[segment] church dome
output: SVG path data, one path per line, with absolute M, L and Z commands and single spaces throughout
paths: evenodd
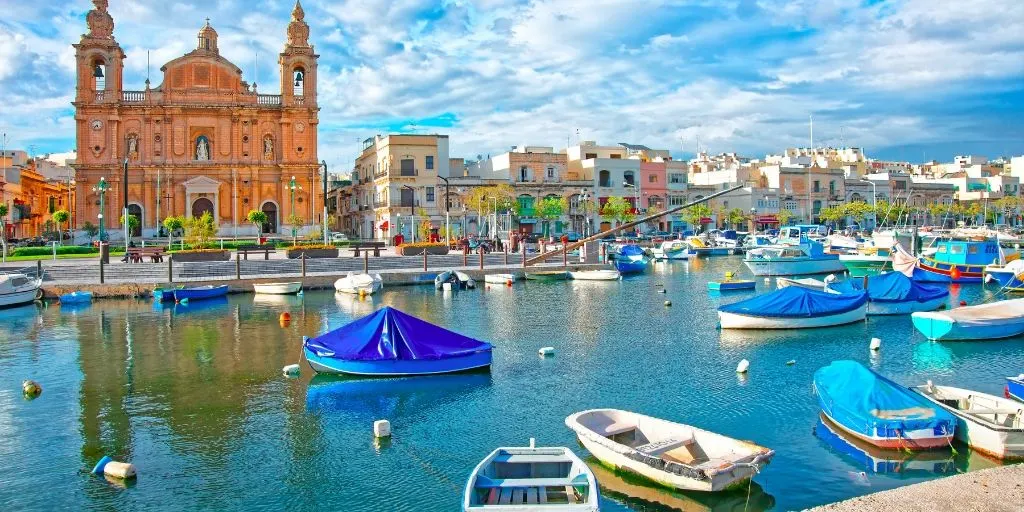
M 200 30 L 197 35 L 198 43 L 197 49 L 210 51 L 218 53 L 217 42 L 218 35 L 216 31 L 210 24 L 209 18 L 207 18 L 206 23 Z

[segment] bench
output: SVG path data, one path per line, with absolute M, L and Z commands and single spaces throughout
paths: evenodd
M 354 251 L 354 257 L 360 257 L 360 250 L 366 250 L 367 252 L 372 248 L 374 257 L 380 257 L 380 250 L 385 247 L 385 242 L 354 242 L 348 247 Z
M 658 456 L 663 453 L 670 451 L 681 446 L 687 446 L 694 443 L 694 439 L 691 433 L 688 435 L 668 438 L 635 447 L 634 449 L 643 454 L 653 456 Z
M 239 246 L 237 249 L 238 254 L 242 256 L 246 261 L 249 254 L 262 254 L 265 256 L 265 260 L 269 260 L 269 255 L 277 251 L 276 247 L 272 245 L 249 245 L 245 246 Z
M 163 257 L 167 255 L 166 249 L 162 247 L 128 247 L 126 254 L 127 261 L 131 263 L 142 263 L 144 258 L 149 257 L 152 263 L 156 263 L 163 262 Z

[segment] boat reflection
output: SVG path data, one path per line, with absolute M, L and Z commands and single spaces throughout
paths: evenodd
M 375 300 L 374 295 L 364 296 L 360 296 L 342 293 L 335 293 L 335 300 L 339 310 L 345 313 L 351 318 L 360 318 L 373 312 L 378 308 Z
M 490 371 L 403 378 L 366 378 L 324 375 L 315 375 L 307 388 L 306 403 L 307 411 L 320 414 L 345 413 L 371 417 L 375 419 L 404 417 L 414 414 L 421 414 L 426 410 L 462 399 L 472 392 L 489 387 L 491 383 Z
M 829 449 L 860 470 L 868 473 L 893 475 L 903 478 L 908 478 L 939 474 L 948 474 L 957 473 L 953 450 L 930 450 L 914 452 L 895 450 L 883 450 L 844 434 L 828 420 L 820 416 L 813 433 L 827 445 Z
M 774 507 L 775 501 L 773 496 L 765 492 L 759 484 L 752 481 L 749 490 L 749 502 L 747 486 L 733 491 L 714 493 L 687 493 L 649 484 L 644 480 L 630 474 L 612 470 L 592 457 L 587 457 L 585 461 L 596 477 L 603 496 L 613 501 L 645 511 L 660 511 L 679 510 L 687 512 L 713 511 L 718 512 L 750 510 L 767 510 Z
M 153 309 L 156 311 L 172 311 L 175 315 L 184 314 L 196 314 L 200 313 L 209 314 L 217 314 L 222 312 L 227 309 L 230 300 L 225 296 L 208 299 L 191 301 L 184 304 L 180 303 L 162 302 L 153 301 Z
M 300 306 L 303 302 L 303 296 L 295 294 L 285 295 L 255 294 L 253 297 L 253 305 L 275 308 L 286 306 Z
M 951 369 L 953 362 L 953 354 L 950 348 L 944 344 L 932 341 L 925 341 L 917 344 L 913 349 L 912 359 L 915 370 L 919 372 L 937 372 L 946 373 Z

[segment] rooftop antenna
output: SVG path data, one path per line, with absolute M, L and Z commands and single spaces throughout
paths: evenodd
M 843 149 L 847 148 L 846 147 L 845 142 L 845 126 L 841 124 L 840 130 L 841 128 L 840 144 Z

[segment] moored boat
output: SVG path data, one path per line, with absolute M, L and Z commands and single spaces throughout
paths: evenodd
M 515 282 L 517 278 L 514 274 L 508 273 L 500 273 L 498 274 L 488 274 L 484 276 L 485 283 L 493 284 L 506 285 L 510 285 Z
M 651 249 L 654 259 L 661 260 L 687 260 L 691 255 L 688 244 L 681 240 L 673 240 L 671 241 L 665 241 Z
M 289 282 L 287 283 L 262 283 L 253 285 L 256 294 L 275 295 L 288 295 L 295 294 L 302 290 L 302 282 Z
M 383 286 L 383 281 L 379 274 L 374 275 L 364 274 L 351 274 L 337 280 L 334 285 L 336 292 L 358 295 L 371 295 L 380 290 Z
M 914 275 L 915 279 L 926 281 L 966 283 L 979 283 L 983 281 L 985 267 L 989 265 L 1002 265 L 1008 261 L 1004 250 L 1000 248 L 998 240 L 994 238 L 977 237 L 940 240 L 936 242 L 937 250 L 930 256 L 923 255 L 918 258 L 917 267 L 921 272 Z
M 191 302 L 201 300 L 211 299 L 226 296 L 230 288 L 226 285 L 215 286 L 213 285 L 207 285 L 198 287 L 180 288 L 174 290 L 174 299 L 178 302 L 187 301 Z
M 308 365 L 318 373 L 324 373 L 377 376 L 425 375 L 457 372 L 486 367 L 491 364 L 491 344 L 450 331 L 390 307 L 384 307 L 376 312 L 354 321 L 340 328 L 317 337 L 303 339 L 303 349 Z
M 434 280 L 435 289 L 441 290 L 445 283 L 449 283 L 453 289 L 475 289 L 476 283 L 469 275 L 464 272 L 452 270 L 448 270 L 438 274 Z
M 535 281 L 563 281 L 569 278 L 569 273 L 566 271 L 538 271 L 536 272 L 526 272 L 524 277 L 528 280 Z
M 709 290 L 714 291 L 724 291 L 747 290 L 755 289 L 756 285 L 754 281 L 750 280 L 737 279 L 732 271 L 725 274 L 725 279 L 720 281 L 709 281 L 707 285 Z
M 820 280 L 812 278 L 792 278 L 778 277 L 776 280 L 777 288 L 783 288 L 793 286 L 819 291 L 827 291 L 828 284 L 835 280 L 834 274 L 827 275 L 825 280 Z
M 1007 377 L 1007 383 L 1005 389 L 1005 394 L 1007 398 L 1015 399 L 1024 403 L 1024 374 L 1021 374 L 1016 377 Z
M 854 293 L 865 290 L 869 296 L 867 315 L 904 315 L 916 312 L 936 310 L 945 305 L 949 297 L 949 292 L 947 288 L 919 283 L 899 272 L 891 272 L 859 279 L 852 279 L 830 284 L 828 289 L 842 293 Z M 866 289 L 862 284 L 866 280 Z
M 627 411 L 612 409 L 594 409 L 572 414 L 564 421 L 588 451 L 601 462 L 618 470 L 630 472 L 664 486 L 681 490 L 715 492 L 735 487 L 744 483 L 766 466 L 775 454 L 773 450 L 695 427 Z
M 77 291 L 65 294 L 60 296 L 60 303 L 63 305 L 80 305 L 91 304 L 93 297 L 93 293 L 88 291 Z
M 839 259 L 844 266 L 851 277 L 861 277 L 878 274 L 884 270 L 892 270 L 892 258 L 886 255 L 859 253 L 857 254 L 840 254 Z
M 972 306 L 961 307 L 945 311 L 917 312 L 912 314 L 912 321 L 915 328 L 931 340 L 981 340 L 1007 338 L 1024 334 L 1024 299 L 1013 299 Z
M 846 433 L 882 449 L 926 450 L 950 446 L 956 422 L 953 416 L 928 402 L 920 396 L 853 361 L 836 361 L 818 370 L 814 374 L 813 385 L 821 410 L 830 421 Z
M 530 511 L 549 510 L 553 512 L 595 512 L 599 511 L 600 493 L 595 476 L 588 466 L 567 447 L 535 447 L 532 439 L 529 447 L 501 447 L 493 451 L 475 467 L 466 484 L 462 507 L 464 512 L 487 511 Z
M 867 295 L 862 292 L 858 294 L 844 294 L 821 292 L 799 287 L 786 287 L 741 301 L 719 307 L 718 312 L 721 329 L 788 329 L 826 327 L 840 325 L 864 320 L 866 316 L 867 302 Z
M 984 278 L 985 282 L 994 282 L 998 284 L 1003 291 L 1014 292 L 1024 292 L 1024 260 L 1017 259 L 1004 265 L 989 265 L 984 268 Z
M 952 452 L 935 451 L 909 452 L 898 450 L 881 449 L 845 432 L 821 413 L 813 433 L 834 452 L 853 463 L 856 468 L 867 473 L 897 475 L 906 477 L 951 474 L 957 473 L 957 469 Z
M 912 388 L 918 393 L 946 411 L 956 417 L 955 437 L 975 450 L 998 459 L 1024 459 L 1024 404 L 1004 398 L 955 387 L 934 385 L 930 380 L 927 384 Z
M 0 274 L 0 308 L 17 306 L 33 302 L 42 296 L 41 288 L 42 278 L 33 279 L 23 274 Z
M 630 244 L 621 247 L 615 260 L 615 268 L 622 274 L 627 274 L 642 273 L 647 269 L 649 261 L 646 254 L 642 248 L 636 245 Z
M 598 270 L 574 271 L 569 272 L 570 278 L 576 280 L 599 281 L 608 281 L 621 279 L 621 275 L 619 271 L 612 269 L 600 269 Z
M 801 236 L 798 243 L 751 249 L 747 253 L 743 263 L 757 276 L 784 276 L 829 273 L 845 273 L 845 267 L 840 261 L 838 255 L 825 253 L 821 243 Z
M 174 293 L 175 288 L 155 288 L 152 293 L 153 298 L 157 302 L 175 302 Z

